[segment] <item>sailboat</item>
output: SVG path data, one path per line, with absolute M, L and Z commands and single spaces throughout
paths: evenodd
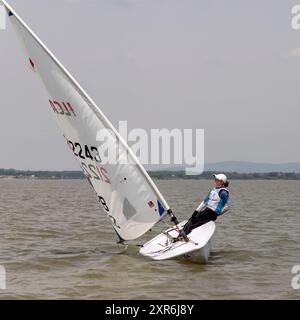
M 122 243 L 139 238 L 168 215 L 173 225 L 165 231 L 141 246 L 139 253 L 145 256 L 157 260 L 162 260 L 180 257 L 191 258 L 199 256 L 200 260 L 207 261 L 209 253 L 209 241 L 215 230 L 215 225 L 212 221 L 193 230 L 184 241 L 172 241 L 178 234 L 185 221 L 179 223 L 167 202 L 157 187 L 135 155 L 107 118 L 96 104 L 66 69 L 11 7 L 6 1 L 1 0 L 6 9 L 9 18 L 25 50 L 25 61 L 40 81 L 46 93 L 45 103 L 62 133 L 67 145 L 73 153 L 98 199 L 99 203 L 110 222 L 117 236 L 117 242 Z M 111 163 L 103 161 L 103 143 L 99 143 L 97 136 L 102 129 L 107 133 L 105 144 L 106 149 L 116 156 L 116 161 Z

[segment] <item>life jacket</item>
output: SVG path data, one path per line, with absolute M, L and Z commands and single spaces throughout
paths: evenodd
M 212 209 L 214 211 L 218 214 L 220 214 L 224 206 L 224 205 L 219 195 L 219 193 L 223 190 L 225 190 L 229 195 L 229 190 L 226 188 L 223 187 L 219 188 L 214 188 L 210 191 L 209 195 L 205 198 L 204 202 L 208 208 Z

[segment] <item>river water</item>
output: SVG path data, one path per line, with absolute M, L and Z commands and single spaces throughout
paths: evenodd
M 300 299 L 300 289 L 293 289 L 292 284 L 293 275 L 291 271 L 294 265 L 300 265 L 300 196 L 300 181 L 230 181 L 232 207 L 230 211 L 216 221 L 217 227 L 211 243 L 211 254 L 208 264 L 204 265 L 178 260 L 157 262 L 139 255 L 137 246 L 131 245 L 126 248 L 115 243 L 115 235 L 87 182 L 79 180 L 2 180 L 0 182 L 0 264 L 6 269 L 6 290 L 0 290 L 0 299 Z M 212 186 L 212 181 L 186 180 L 160 180 L 155 181 L 180 221 L 191 215 L 201 198 L 205 196 Z M 166 228 L 164 224 L 158 224 L 139 241 L 143 243 Z

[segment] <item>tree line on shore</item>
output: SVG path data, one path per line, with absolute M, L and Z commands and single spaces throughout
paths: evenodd
M 5 169 L 0 169 L 0 177 L 4 178 L 7 177 L 11 177 L 19 179 L 30 179 L 28 178 L 35 179 L 84 179 L 84 175 L 82 171 L 39 171 L 27 170 Z M 296 173 L 292 172 L 291 173 L 281 172 L 252 173 L 251 173 L 225 172 L 229 179 L 236 180 L 256 180 L 260 179 L 269 180 L 300 180 L 300 173 Z M 153 178 L 158 179 L 211 179 L 212 174 L 216 172 L 209 171 L 205 171 L 200 175 L 186 175 L 185 171 L 172 171 L 165 170 L 161 171 L 148 171 L 149 175 Z

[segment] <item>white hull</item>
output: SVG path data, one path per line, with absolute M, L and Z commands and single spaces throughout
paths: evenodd
M 182 256 L 184 259 L 189 261 L 196 262 L 202 264 L 206 264 L 208 261 L 210 254 L 210 243 L 208 242 L 205 246 L 199 249 L 192 252 L 186 254 Z
M 193 229 L 191 233 L 188 235 L 189 241 L 185 242 L 184 240 L 173 243 L 171 239 L 177 237 L 178 232 L 175 228 L 171 228 L 160 234 L 142 246 L 140 253 L 145 256 L 149 257 L 155 260 L 164 260 L 178 258 L 182 258 L 201 263 L 207 263 L 209 257 L 210 251 L 209 242 L 215 230 L 215 223 L 211 221 L 197 228 Z M 179 227 L 182 227 L 186 221 L 184 221 L 179 224 Z

